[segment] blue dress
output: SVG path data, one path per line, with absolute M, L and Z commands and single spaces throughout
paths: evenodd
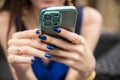
M 35 60 L 33 64 L 31 65 L 34 72 L 38 80 L 64 80 L 67 72 L 69 68 L 69 67 L 64 64 L 54 61 L 50 61 L 49 65 L 48 66 L 44 65 L 44 63 L 41 58 L 35 57 Z M 78 11 L 79 11 L 78 17 L 76 25 L 76 30 L 74 31 L 78 34 L 80 34 L 80 31 L 81 27 L 80 27 L 82 24 L 83 8 L 84 7 L 80 7 Z M 18 23 L 16 18 L 15 22 L 16 26 L 16 31 L 18 31 Z M 22 30 L 26 30 L 26 28 L 24 24 L 22 26 Z

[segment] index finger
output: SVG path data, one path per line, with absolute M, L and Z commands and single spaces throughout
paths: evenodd
M 37 38 L 38 34 L 37 36 L 36 31 L 38 31 L 39 30 L 39 34 L 40 32 L 40 30 L 39 29 L 33 29 L 34 30 L 29 30 L 17 32 L 12 35 L 12 38 L 20 38 L 18 39 L 24 38 L 28 38 L 32 39 L 33 38 Z
M 73 32 L 66 30 L 62 28 L 60 28 L 61 30 L 61 32 L 57 34 L 63 37 L 71 42 L 76 44 L 83 43 L 85 42 L 84 38 L 81 36 Z

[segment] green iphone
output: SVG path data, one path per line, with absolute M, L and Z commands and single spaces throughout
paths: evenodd
M 53 31 L 53 27 L 60 27 L 68 30 L 74 32 L 75 30 L 77 17 L 78 13 L 76 8 L 73 6 L 57 6 L 53 7 L 49 7 L 45 8 L 40 11 L 40 26 L 42 33 L 42 34 L 46 34 L 56 37 L 61 37 L 57 35 L 56 32 Z

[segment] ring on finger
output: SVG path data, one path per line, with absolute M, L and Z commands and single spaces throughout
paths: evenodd
M 18 47 L 16 51 L 17 56 L 18 55 L 22 55 L 20 47 Z

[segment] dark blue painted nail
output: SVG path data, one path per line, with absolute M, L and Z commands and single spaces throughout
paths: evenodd
M 34 56 L 31 60 L 31 62 L 35 62 L 35 58 Z
M 48 58 L 51 58 L 52 56 L 52 55 L 48 53 L 47 52 L 44 56 Z
M 54 50 L 55 48 L 55 47 L 51 45 L 47 45 L 47 48 L 51 50 Z
M 39 35 L 39 38 L 43 40 L 46 40 L 47 38 L 47 37 L 43 35 Z
M 62 30 L 58 27 L 53 27 L 53 31 L 54 31 L 58 33 L 62 32 L 60 31 Z
M 36 30 L 36 34 L 40 34 L 40 30 L 38 30 L 40 29 Z

